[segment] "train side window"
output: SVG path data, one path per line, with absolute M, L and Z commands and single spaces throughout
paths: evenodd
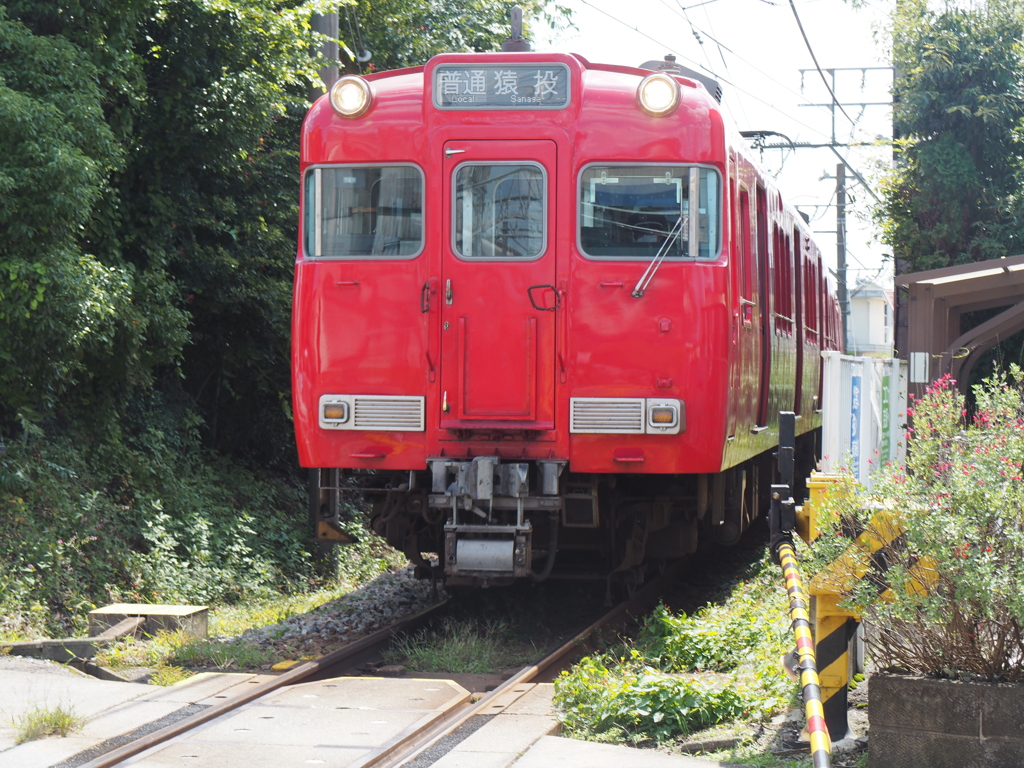
M 304 240 L 306 254 L 311 258 L 412 258 L 421 252 L 424 244 L 423 221 L 424 175 L 418 167 L 408 165 L 352 165 L 316 167 L 307 172 L 305 183 L 304 208 Z
M 756 305 L 753 286 L 756 267 L 754 263 L 754 256 L 751 246 L 751 210 L 748 190 L 741 186 L 739 208 L 740 283 L 742 314 L 744 324 L 752 324 L 753 318 L 753 310 Z
M 808 336 L 815 343 L 819 342 L 818 334 L 819 330 L 818 321 L 819 317 L 818 308 L 818 287 L 817 262 L 815 254 L 812 250 L 810 256 L 805 263 L 804 298 L 805 310 L 805 324 Z
M 537 164 L 509 163 L 482 164 L 466 163 L 455 168 L 453 212 L 453 249 L 458 256 L 468 259 L 535 259 L 544 253 L 546 236 L 546 177 L 543 167 Z
M 794 326 L 793 309 L 793 285 L 792 276 L 793 254 L 791 238 L 774 224 L 772 226 L 775 258 L 774 291 L 774 307 L 775 329 L 778 334 L 792 335 Z
M 578 242 L 581 253 L 590 258 L 625 258 L 652 259 L 660 253 L 667 259 L 717 259 L 721 248 L 721 202 L 723 187 L 717 169 L 694 166 L 674 165 L 590 165 L 579 176 Z

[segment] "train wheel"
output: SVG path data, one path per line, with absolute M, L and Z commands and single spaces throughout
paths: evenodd
M 745 528 L 753 498 L 750 491 L 753 487 L 753 483 L 748 482 L 748 473 L 752 470 L 744 469 L 735 469 L 728 472 L 725 479 L 726 486 L 725 493 L 725 512 L 723 522 L 719 525 L 712 527 L 711 532 L 716 542 L 724 546 L 732 546 L 738 542 Z

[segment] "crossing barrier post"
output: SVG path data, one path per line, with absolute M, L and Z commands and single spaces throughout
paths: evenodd
M 796 525 L 796 509 L 792 494 L 795 440 L 795 413 L 782 411 L 780 418 L 779 470 L 783 483 L 771 486 L 771 502 L 769 517 L 771 538 L 770 545 L 773 560 L 782 567 L 789 601 L 789 612 L 796 641 L 796 668 L 802 687 L 813 768 L 831 768 L 831 742 L 822 701 L 809 613 L 809 603 L 801 582 L 792 538 Z

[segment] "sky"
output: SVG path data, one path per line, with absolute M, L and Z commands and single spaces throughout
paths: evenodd
M 578 53 L 590 61 L 633 66 L 674 53 L 679 64 L 719 79 L 723 90 L 723 110 L 734 129 L 776 131 L 795 143 L 822 144 L 831 142 L 871 145 L 836 149 L 877 194 L 877 180 L 891 163 L 891 74 L 885 26 L 889 7 L 879 2 L 864 2 L 856 10 L 842 0 L 794 0 L 796 16 L 789 0 L 558 0 L 573 11 L 575 28 L 556 33 L 535 29 L 534 49 Z M 828 148 L 752 150 L 768 173 L 775 177 L 785 197 L 809 216 L 828 269 L 836 267 L 836 153 Z M 848 284 L 852 290 L 859 279 L 870 279 L 891 287 L 893 267 L 870 216 L 874 198 L 847 169 L 847 254 Z M 833 100 L 815 67 L 815 57 L 843 109 L 825 107 Z M 765 144 L 789 143 L 785 138 L 769 137 Z M 814 56 L 809 51 L 795 16 L 799 18 Z

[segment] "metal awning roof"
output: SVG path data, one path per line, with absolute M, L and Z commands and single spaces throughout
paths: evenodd
M 908 333 L 908 358 L 910 362 L 910 386 L 919 390 L 946 373 L 950 373 L 964 392 L 972 369 L 983 353 L 999 342 L 1024 329 L 1024 255 L 896 276 L 895 285 L 909 290 Z M 961 327 L 961 316 L 967 312 L 1001 307 L 1007 309 L 985 322 L 964 332 Z

